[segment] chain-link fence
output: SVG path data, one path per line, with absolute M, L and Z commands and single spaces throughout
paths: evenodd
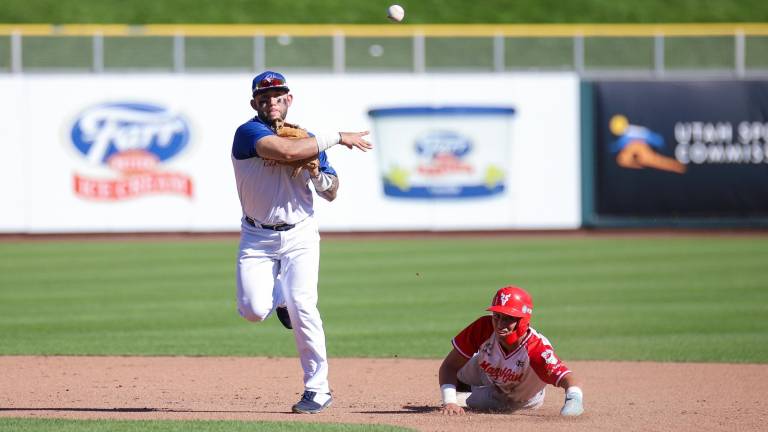
M 41 25 L 0 26 L 0 73 L 57 72 L 237 72 L 270 69 L 335 73 L 356 72 L 398 72 L 411 73 L 436 72 L 575 71 L 583 75 L 672 76 L 677 74 L 739 77 L 768 76 L 768 24 L 702 24 L 698 25 L 448 25 L 287 26 L 269 25 L 260 26 L 150 25 L 146 26 L 98 25 L 57 26 Z

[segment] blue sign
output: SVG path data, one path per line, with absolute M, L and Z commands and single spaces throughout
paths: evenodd
M 168 160 L 182 151 L 189 141 L 190 135 L 188 122 L 180 115 L 162 106 L 145 103 L 108 103 L 89 108 L 81 113 L 72 126 L 71 139 L 74 147 L 93 164 L 104 164 L 113 155 L 128 151 L 142 150 L 152 154 L 161 162 Z

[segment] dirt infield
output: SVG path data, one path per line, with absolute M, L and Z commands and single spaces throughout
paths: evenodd
M 335 401 L 328 411 L 315 415 L 294 415 L 289 408 L 299 397 L 302 390 L 298 360 L 294 358 L 159 357 L 54 357 L 0 356 L 0 417 L 45 417 L 91 419 L 224 419 L 254 421 L 261 420 L 388 424 L 428 431 L 500 430 L 514 425 L 517 430 L 566 431 L 668 431 L 763 430 L 768 420 L 768 405 L 764 383 L 768 377 L 768 365 L 619 362 L 569 362 L 571 366 L 584 380 L 586 414 L 578 418 L 568 419 L 557 416 L 564 396 L 561 389 L 549 388 L 545 404 L 540 410 L 515 414 L 471 414 L 461 418 L 441 416 L 436 410 L 439 400 L 436 375 L 440 360 L 388 359 L 331 359 L 331 380 Z

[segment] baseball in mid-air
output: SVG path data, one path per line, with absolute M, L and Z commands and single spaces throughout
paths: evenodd
M 390 20 L 394 22 L 401 22 L 404 18 L 405 12 L 402 6 L 395 4 L 388 7 L 387 11 L 387 15 Z

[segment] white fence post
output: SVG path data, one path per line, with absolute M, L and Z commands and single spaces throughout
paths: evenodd
M 266 69 L 266 53 L 265 36 L 262 34 L 255 34 L 253 37 L 253 67 L 255 72 L 260 72 Z
M 574 60 L 574 69 L 580 74 L 584 74 L 585 64 L 585 55 L 584 38 L 582 34 L 575 34 L 574 37 Z
M 501 32 L 497 32 L 494 36 L 493 42 L 494 56 L 494 70 L 497 72 L 505 72 L 505 41 L 504 36 Z
M 16 73 L 21 73 L 23 68 L 22 63 L 22 37 L 20 32 L 17 30 L 12 32 L 11 37 L 11 72 Z
M 345 34 L 341 31 L 336 31 L 333 36 L 333 69 L 334 73 L 344 73 L 345 69 Z
M 174 35 L 173 43 L 173 71 L 179 73 L 184 72 L 185 68 L 185 38 L 182 33 L 178 33 Z
M 415 32 L 413 38 L 413 66 L 414 72 L 419 73 L 424 73 L 426 69 L 425 48 L 425 38 L 424 34 L 420 32 Z
M 745 35 L 742 29 L 738 29 L 735 35 L 735 69 L 737 77 L 742 78 L 745 76 L 746 67 L 745 66 L 745 58 L 746 44 Z
M 662 77 L 665 73 L 665 36 L 661 33 L 657 33 L 654 37 L 654 72 L 657 77 Z
M 100 73 L 104 72 L 104 51 L 103 34 L 100 32 L 95 32 L 93 36 L 92 45 L 92 68 L 93 72 Z

